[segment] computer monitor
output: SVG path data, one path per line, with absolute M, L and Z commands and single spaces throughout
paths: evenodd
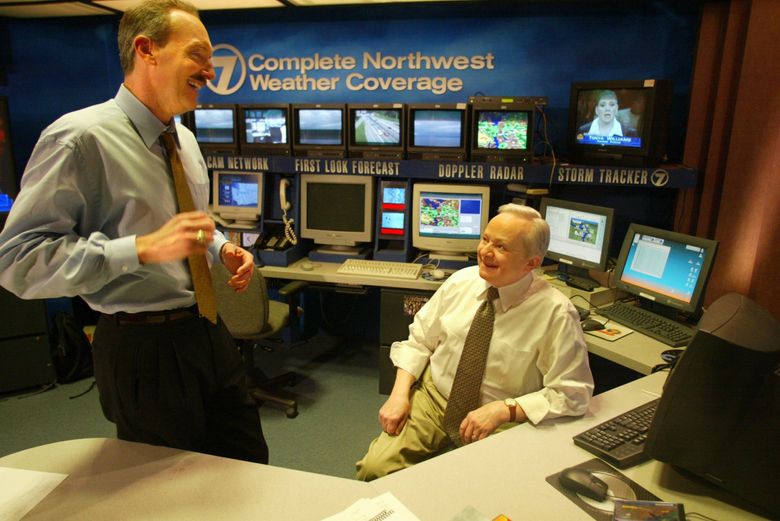
M 11 136 L 10 121 L 7 98 L 0 96 L 0 212 L 5 213 L 9 212 L 13 199 L 18 195 L 18 186 L 12 147 Z
M 468 111 L 465 102 L 455 104 L 410 104 L 407 108 L 407 120 L 406 147 L 408 159 L 413 159 L 463 161 L 467 156 Z
M 471 105 L 471 125 L 469 153 L 472 161 L 523 163 L 533 160 L 534 119 L 536 106 L 528 101 L 510 97 L 500 98 L 476 98 Z
M 407 194 L 408 186 L 407 181 L 387 180 L 380 181 L 379 200 L 379 238 L 384 239 L 403 239 L 406 235 L 408 220 Z
M 341 158 L 346 156 L 346 104 L 297 104 L 292 106 L 294 140 L 293 145 L 294 154 L 297 156 Z
M 716 241 L 632 223 L 629 227 L 624 240 L 616 266 L 615 279 L 617 288 L 639 297 L 642 304 L 661 314 L 674 317 L 680 312 L 695 317 L 700 313 L 702 299 L 715 257 L 718 243 Z
M 205 152 L 231 154 L 237 154 L 239 150 L 238 143 L 237 109 L 235 104 L 203 104 L 196 107 L 192 114 L 190 122 L 192 130 L 201 149 Z
M 376 103 L 374 104 L 349 104 L 348 109 L 348 138 L 348 153 L 350 157 L 380 159 L 404 159 L 404 105 L 400 103 Z
M 240 127 L 240 149 L 243 154 L 252 154 L 286 156 L 291 155 L 290 122 L 290 104 L 268 104 L 238 105 L 238 116 Z
M 672 96 L 672 84 L 670 80 L 645 80 L 584 82 L 572 84 L 571 89 L 568 147 L 572 161 L 593 164 L 611 164 L 635 166 L 654 166 L 666 159 L 667 128 Z
M 258 172 L 226 171 L 214 170 L 212 179 L 213 189 L 213 212 L 221 218 L 228 222 L 229 226 L 239 228 L 256 228 L 258 219 L 262 212 L 263 190 L 263 174 Z
M 301 218 L 301 234 L 303 238 L 313 239 L 315 244 L 320 245 L 319 252 L 348 255 L 360 254 L 362 244 L 371 242 L 373 238 L 374 197 L 374 178 L 370 176 L 318 174 L 302 174 L 300 178 Z
M 412 243 L 415 248 L 431 252 L 429 258 L 445 260 L 467 261 L 469 255 L 475 253 L 485 227 L 489 219 L 490 191 L 489 186 L 479 185 L 441 183 L 437 184 L 415 183 L 413 187 L 412 208 L 414 209 L 412 227 Z
M 584 278 L 592 281 L 587 270 L 606 271 L 613 225 L 614 209 L 571 201 L 560 200 L 546 197 L 541 199 L 540 212 L 550 228 L 550 241 L 546 258 L 559 263 L 557 275 L 563 280 L 569 280 L 571 276 Z

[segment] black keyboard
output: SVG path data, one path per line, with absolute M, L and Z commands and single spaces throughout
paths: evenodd
M 617 416 L 575 436 L 573 440 L 575 444 L 585 449 L 611 464 L 621 469 L 630 467 L 649 459 L 643 451 L 649 428 L 658 403 L 660 399 L 656 399 Z
M 596 313 L 624 325 L 673 347 L 688 346 L 696 330 L 690 327 L 637 306 L 618 302 L 608 307 L 598 309 Z

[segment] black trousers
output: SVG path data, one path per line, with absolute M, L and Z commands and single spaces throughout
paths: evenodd
M 94 369 L 102 408 L 106 418 L 116 424 L 118 439 L 166 446 L 261 463 L 268 463 L 268 448 L 264 438 L 257 406 L 248 393 L 243 360 L 221 318 L 215 326 L 205 319 L 193 316 L 159 324 L 124 324 L 105 316 L 101 317 L 96 328 L 93 344 Z

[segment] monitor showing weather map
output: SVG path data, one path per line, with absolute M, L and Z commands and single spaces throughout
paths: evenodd
M 528 149 L 528 123 L 529 113 L 525 111 L 478 111 L 477 116 L 477 148 L 484 149 L 523 150 Z
M 401 146 L 401 109 L 360 109 L 355 111 L 353 126 L 354 144 L 361 146 Z
M 481 234 L 481 223 L 482 201 L 481 197 L 472 194 L 462 195 L 427 193 L 422 193 L 419 206 L 420 216 L 419 232 L 421 236 L 436 237 L 446 237 L 455 236 L 465 238 L 479 238 Z

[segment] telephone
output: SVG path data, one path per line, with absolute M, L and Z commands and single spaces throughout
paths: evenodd
M 287 192 L 290 182 L 288 179 L 282 178 L 279 184 L 279 190 L 280 206 L 283 213 L 282 218 L 284 225 L 284 237 L 281 242 L 285 243 L 283 247 L 277 247 L 274 249 L 284 249 L 290 245 L 296 245 L 298 241 L 293 227 L 294 219 L 288 218 L 287 213 L 292 207 L 287 198 Z
M 257 248 L 260 250 L 270 250 L 281 251 L 287 249 L 291 244 L 289 240 L 286 236 L 280 235 L 270 235 L 262 239 L 258 244 Z

